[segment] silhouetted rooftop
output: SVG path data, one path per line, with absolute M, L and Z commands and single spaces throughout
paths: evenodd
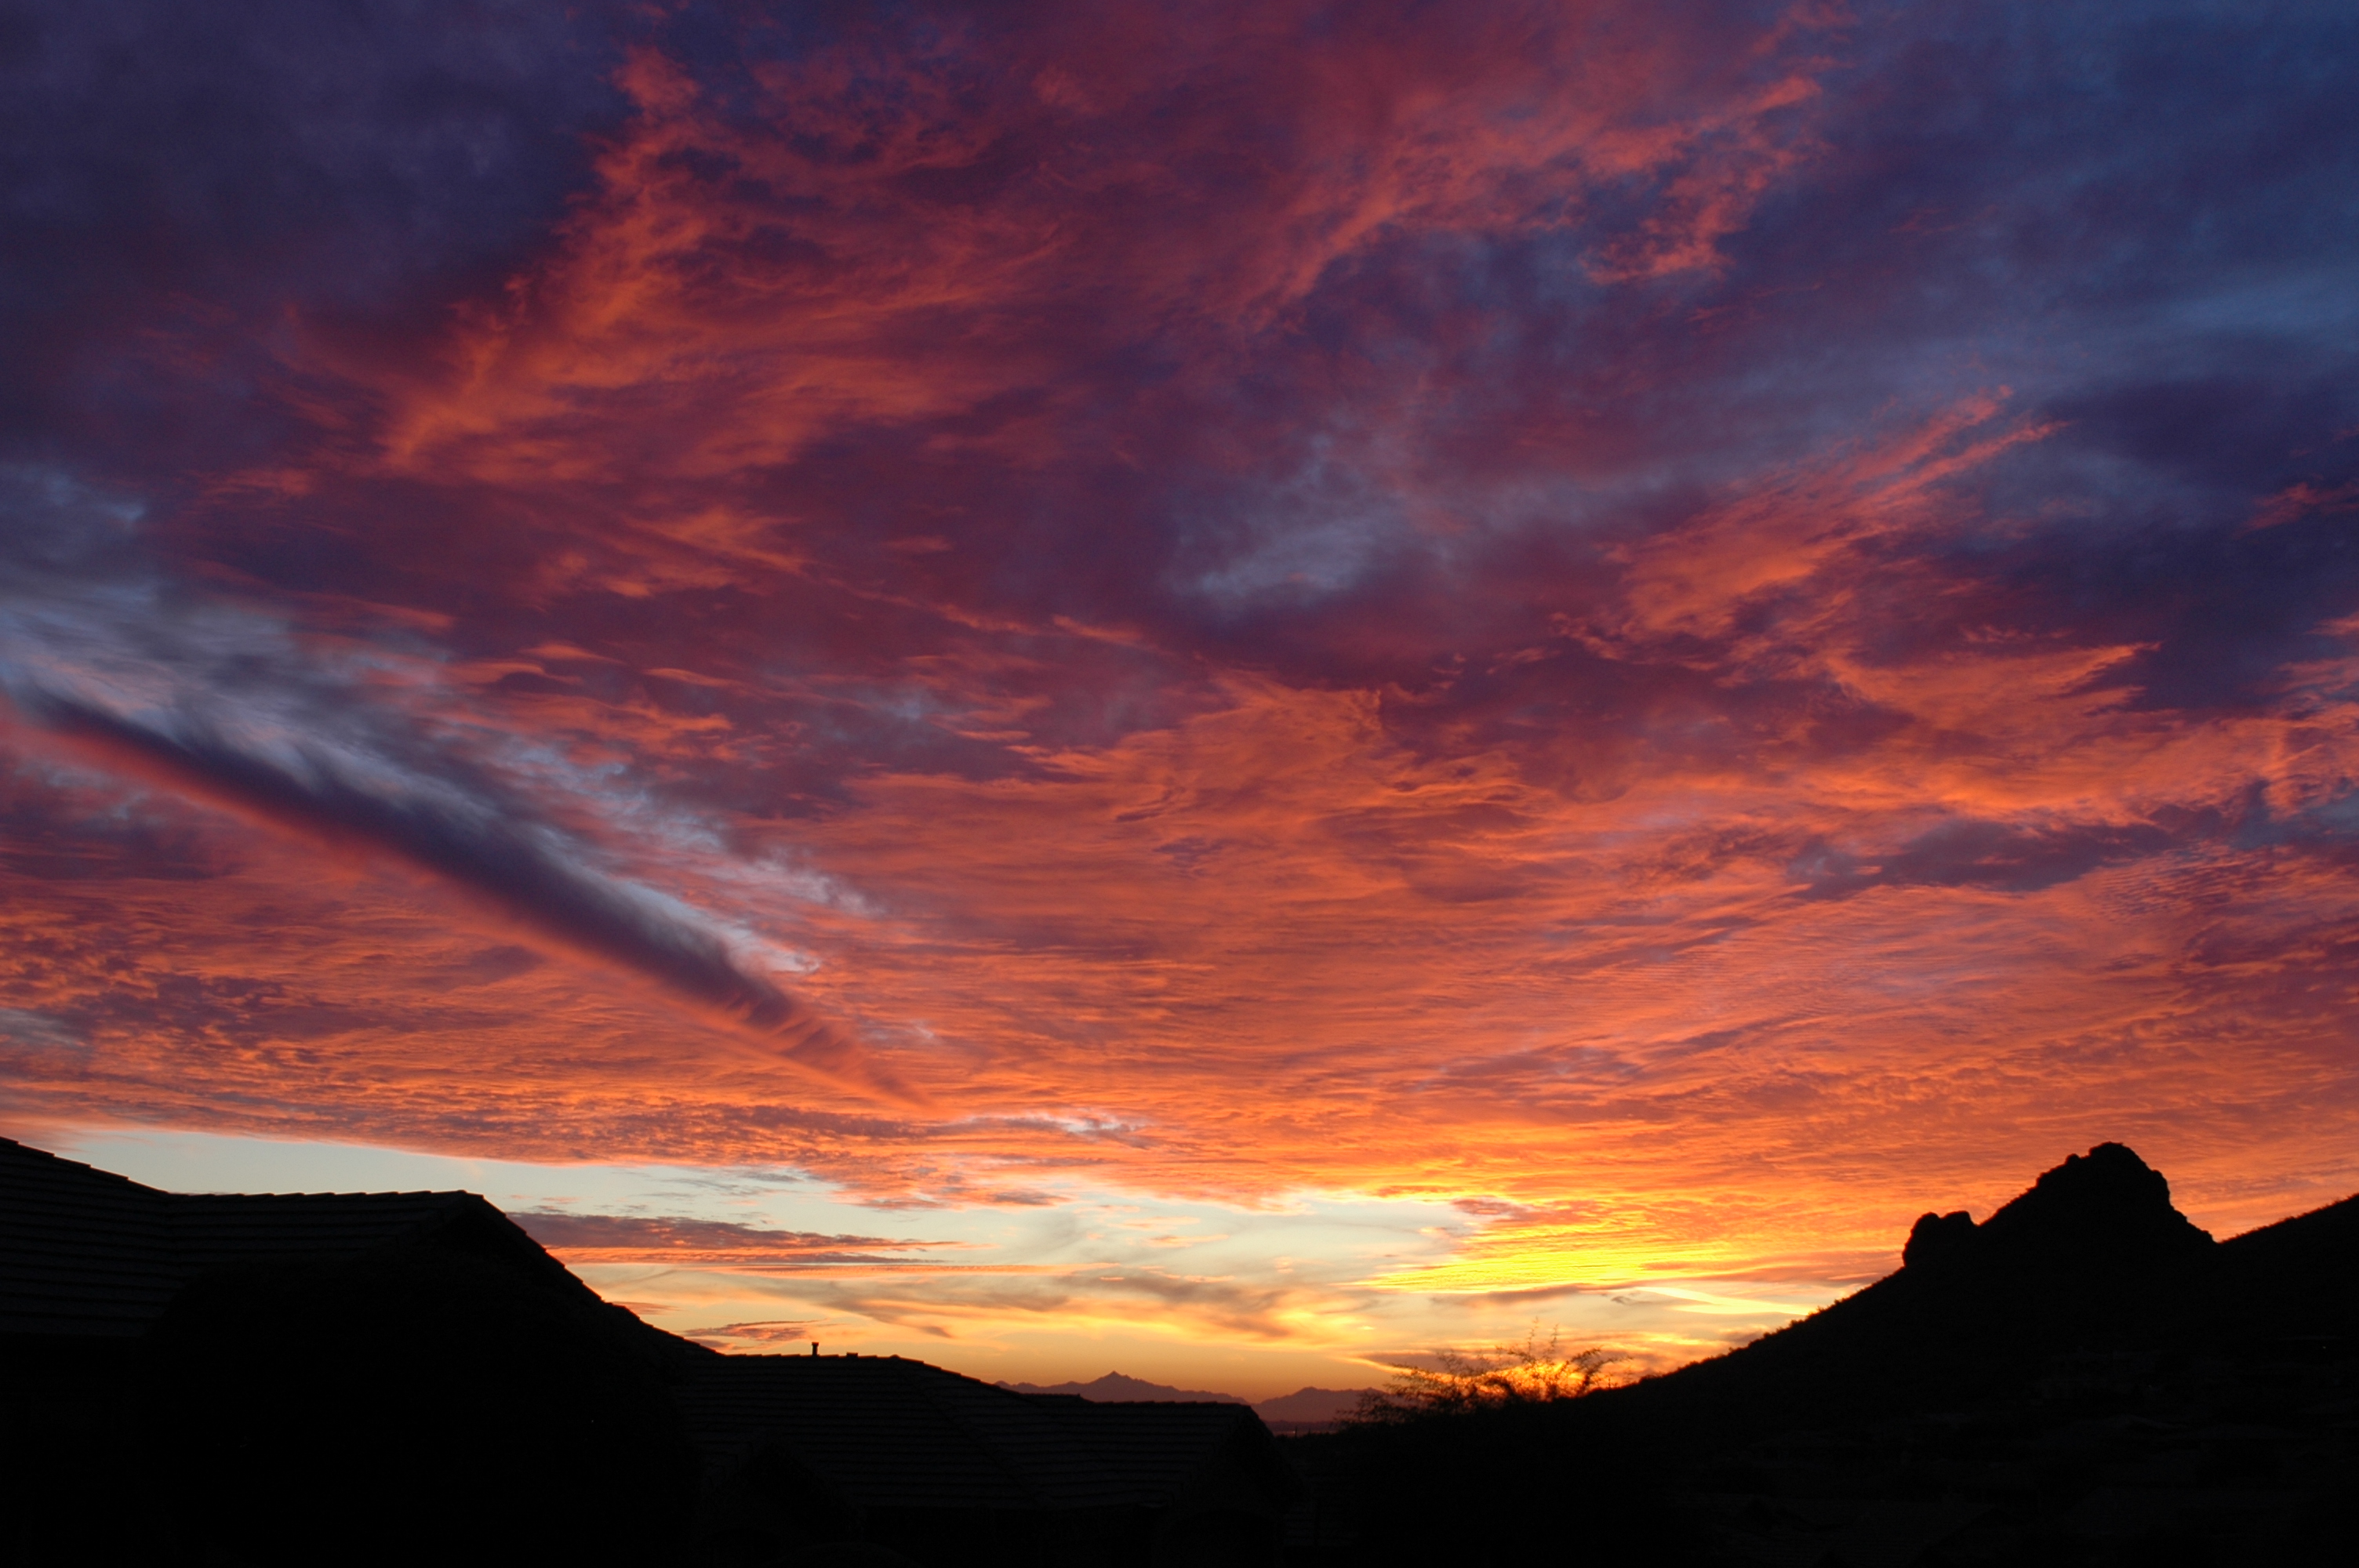
M 207 1271 L 233 1265 L 354 1257 L 391 1242 L 432 1234 L 463 1215 L 514 1227 L 484 1199 L 464 1192 L 272 1195 L 187 1195 L 170 1194 L 0 1138 L 0 1334 L 136 1336 L 153 1324 L 191 1280 Z M 515 1238 L 540 1251 L 518 1230 Z

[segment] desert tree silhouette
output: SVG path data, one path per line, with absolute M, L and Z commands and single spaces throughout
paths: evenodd
M 1625 1380 L 1613 1371 L 1629 1360 L 1625 1354 L 1603 1346 L 1568 1350 L 1557 1327 L 1542 1341 L 1536 1320 L 1521 1343 L 1497 1345 L 1480 1350 L 1444 1348 L 1433 1353 L 1436 1368 L 1396 1364 L 1389 1386 L 1364 1393 L 1350 1420 L 1355 1423 L 1388 1424 L 1531 1405 L 1549 1405 L 1581 1398 Z
M 1643 1556 L 1667 1567 L 1697 1560 L 1664 1493 L 1677 1461 L 1603 1409 L 1614 1402 L 1592 1396 L 1636 1379 L 1632 1357 L 1612 1347 L 1569 1347 L 1557 1329 L 1543 1334 L 1537 1321 L 1520 1343 L 1430 1352 L 1411 1365 L 1394 1364 L 1390 1385 L 1363 1397 L 1358 1410 L 1333 1433 L 1287 1440 L 1317 1495 L 1316 1542 L 1305 1563 L 1369 1568 L 1396 1563 L 1555 1562 L 1574 1554 L 1608 1560 Z

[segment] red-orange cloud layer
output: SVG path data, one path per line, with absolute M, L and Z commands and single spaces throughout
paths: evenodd
M 1267 5 L 797 12 L 687 5 L 653 18 L 438 22 L 362 47 L 262 5 L 177 59 L 174 20 L 63 25 L 29 56 L 82 135 L 28 124 L 5 287 L 47 306 L 11 359 L 1 589 L 0 1070 L 17 1124 L 131 1121 L 538 1158 L 798 1166 L 882 1206 L 1025 1206 L 1087 1187 L 1254 1206 L 1310 1191 L 1459 1200 L 1471 1227 L 1449 1254 L 1371 1270 L 1368 1289 L 1497 1296 L 1665 1277 L 1842 1281 L 1875 1266 L 1922 1207 L 1994 1190 L 2103 1138 L 2134 1142 L 2202 1220 L 2232 1229 L 2359 1185 L 2351 956 L 2359 941 L 2359 378 L 2353 374 L 2351 26 L 2064 5 L 2006 20 L 1967 7 Z M 101 58 L 128 59 L 142 92 L 76 99 Z

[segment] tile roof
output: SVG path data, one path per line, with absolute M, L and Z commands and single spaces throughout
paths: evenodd
M 143 1333 L 192 1279 L 210 1270 L 236 1264 L 356 1256 L 387 1242 L 436 1231 L 463 1214 L 487 1215 L 506 1227 L 508 1222 L 483 1198 L 465 1193 L 282 1195 L 186 1195 L 169 1194 L 0 1138 L 0 1333 L 129 1337 Z
M 185 1281 L 177 1265 L 162 1194 L 125 1179 L 0 1139 L 0 1333 L 136 1336 L 158 1315 Z
M 484 1199 L 463 1192 L 403 1192 L 367 1194 L 164 1195 L 179 1265 L 192 1273 L 232 1264 L 267 1262 L 301 1258 L 353 1257 L 385 1243 L 437 1229 L 464 1212 L 491 1207 Z

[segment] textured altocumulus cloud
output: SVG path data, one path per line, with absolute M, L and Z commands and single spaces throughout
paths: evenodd
M 232 9 L 197 34 L 166 7 L 48 14 L 8 35 L 7 500 L 0 660 L 14 708 L 5 842 L 8 1077 L 19 1118 L 123 1117 L 538 1154 L 793 1162 L 884 1206 L 1021 1206 L 1071 1179 L 1244 1203 L 1341 1189 L 1488 1203 L 1460 1254 L 1373 1288 L 1503 1295 L 1681 1271 L 1843 1278 L 1928 1203 L 2125 1136 L 2226 1223 L 2353 1184 L 2349 955 L 2359 937 L 2359 404 L 2354 23 L 2328 7 L 1130 6 Z

